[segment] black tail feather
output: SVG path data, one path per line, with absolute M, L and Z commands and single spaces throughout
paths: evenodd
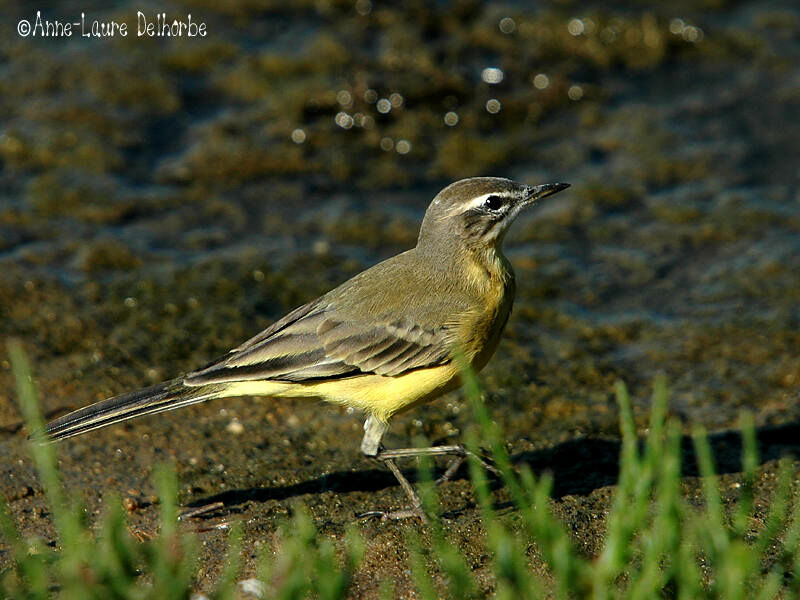
M 220 385 L 192 387 L 185 386 L 181 378 L 157 384 L 153 386 L 107 399 L 85 407 L 63 416 L 47 424 L 44 431 L 32 434 L 32 438 L 44 441 L 48 439 L 57 440 L 75 436 L 97 429 L 137 417 L 171 410 L 217 397 L 224 386 Z

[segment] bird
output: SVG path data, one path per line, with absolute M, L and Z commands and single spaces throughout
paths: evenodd
M 463 364 L 478 373 L 494 354 L 512 309 L 515 292 L 514 270 L 502 250 L 504 236 L 520 212 L 539 200 L 570 187 L 565 183 L 530 185 L 498 177 L 473 177 L 451 183 L 434 197 L 423 216 L 416 246 L 366 269 L 315 300 L 298 307 L 250 339 L 204 367 L 165 382 L 97 402 L 56 419 L 44 426 L 44 438 L 50 441 L 72 437 L 136 417 L 167 411 L 217 398 L 251 396 L 314 398 L 356 409 L 366 414 L 361 452 L 384 463 L 395 476 L 411 502 L 411 507 L 393 511 L 373 511 L 364 514 L 390 520 L 414 517 L 427 520 L 419 498 L 394 461 L 409 456 L 453 454 L 462 461 L 468 453 L 462 445 L 387 450 L 381 442 L 392 417 L 460 387 Z

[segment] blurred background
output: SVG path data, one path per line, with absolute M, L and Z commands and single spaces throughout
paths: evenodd
M 194 368 L 244 340 L 289 310 L 376 262 L 413 245 L 425 207 L 440 188 L 461 177 L 495 174 L 534 184 L 564 180 L 574 186 L 519 218 L 505 245 L 517 273 L 518 297 L 503 343 L 481 378 L 492 414 L 506 430 L 513 453 L 535 451 L 577 439 L 619 436 L 612 385 L 619 377 L 631 385 L 640 424 L 646 423 L 650 385 L 658 371 L 668 374 L 674 415 L 717 431 L 734 427 L 741 409 L 752 410 L 759 426 L 795 423 L 800 415 L 800 167 L 800 5 L 793 1 L 700 0 L 605 2 L 406 2 L 311 0 L 296 3 L 245 1 L 86 2 L 3 3 L 0 44 L 0 336 L 18 336 L 30 352 L 48 416 Z M 221 488 L 283 485 L 354 467 L 360 425 L 353 414 L 307 404 L 238 400 L 119 426 L 61 446 L 66 476 L 76 487 L 122 477 L 134 490 L 148 487 L 150 465 L 164 455 L 178 458 L 188 498 Z M 456 393 L 397 421 L 395 446 L 420 433 L 433 440 L 458 439 L 468 423 Z M 130 35 L 111 39 L 22 37 L 17 31 L 20 18 L 34 22 L 37 8 L 47 20 L 127 22 Z M 136 37 L 137 13 L 206 23 L 205 38 Z M 11 401 L 8 363 L 0 371 L 0 425 L 9 437 L 19 438 L 20 418 Z M 274 443 L 296 448 L 275 457 Z

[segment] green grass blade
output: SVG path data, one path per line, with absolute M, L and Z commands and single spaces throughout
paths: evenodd
M 46 443 L 30 442 L 30 450 L 44 489 L 45 495 L 58 531 L 62 546 L 70 550 L 77 550 L 80 544 L 80 536 L 81 524 L 72 511 L 68 509 L 60 477 L 58 472 L 54 446 Z M 17 389 L 20 408 L 29 431 L 38 432 L 44 430 L 44 423 L 40 410 L 29 363 L 19 340 L 9 340 L 8 345 L 8 352 Z
M 705 429 L 698 424 L 693 430 L 693 440 L 695 452 L 700 473 L 706 506 L 705 510 L 708 526 L 707 531 L 711 545 L 710 549 L 716 554 L 722 554 L 727 550 L 729 543 L 729 538 L 725 528 L 724 513 L 718 486 L 718 481 L 713 463 L 711 450 Z
M 223 572 L 213 592 L 210 596 L 211 600 L 233 600 L 236 596 L 236 580 L 240 572 L 242 562 L 241 558 L 243 533 L 241 522 L 235 522 L 231 528 L 228 538 L 228 551 Z
M 418 593 L 421 600 L 437 600 L 439 597 L 433 579 L 427 566 L 424 554 L 418 534 L 412 530 L 407 537 L 409 553 L 409 564 L 414 582 Z
M 734 529 L 736 537 L 743 537 L 748 529 L 752 517 L 755 474 L 758 463 L 758 453 L 755 429 L 752 413 L 743 413 L 740 417 L 740 427 L 742 434 L 742 486 L 737 508 L 733 520 Z

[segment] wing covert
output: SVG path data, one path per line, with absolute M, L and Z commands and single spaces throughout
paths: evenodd
M 449 360 L 453 334 L 446 326 L 435 330 L 420 327 L 407 319 L 392 323 L 360 323 L 345 319 L 330 307 L 317 303 L 300 307 L 261 333 L 203 369 L 187 375 L 185 381 L 189 385 L 263 379 L 292 382 L 309 382 L 322 379 L 347 377 L 365 373 L 372 373 L 387 376 L 396 376 L 411 370 L 439 365 Z

